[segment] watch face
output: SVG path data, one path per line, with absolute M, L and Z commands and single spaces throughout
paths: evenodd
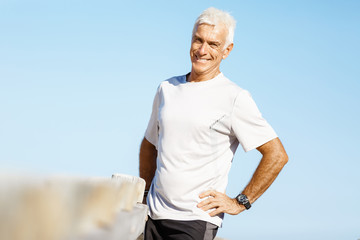
M 246 209 L 252 208 L 251 207 L 251 205 L 246 195 L 242 194 L 239 194 L 236 198 L 239 203 L 240 204 L 244 205 Z
M 241 194 L 240 195 L 239 194 L 237 198 L 239 202 L 239 203 L 244 204 L 248 202 L 248 199 L 245 195 Z

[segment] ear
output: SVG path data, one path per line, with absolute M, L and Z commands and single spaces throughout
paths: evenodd
M 223 60 L 226 59 L 232 50 L 233 48 L 233 43 L 232 43 L 228 45 L 224 51 L 223 57 L 222 58 Z

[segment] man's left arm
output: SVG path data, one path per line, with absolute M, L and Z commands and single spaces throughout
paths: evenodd
M 262 154 L 262 158 L 249 183 L 242 192 L 242 193 L 246 195 L 251 203 L 255 202 L 270 186 L 276 178 L 288 160 L 288 157 L 284 148 L 278 137 L 256 148 Z M 236 198 L 231 198 L 225 194 L 214 190 L 209 190 L 199 195 L 200 198 L 210 197 L 196 205 L 203 210 L 206 211 L 210 209 L 216 209 L 209 213 L 212 216 L 222 213 L 227 213 L 232 215 L 236 215 L 245 210 L 245 207 L 237 202 Z

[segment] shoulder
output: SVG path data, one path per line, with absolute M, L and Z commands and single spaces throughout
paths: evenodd
M 176 89 L 177 87 L 186 83 L 186 75 L 181 75 L 179 76 L 175 76 L 168 79 L 162 81 L 159 85 L 157 90 L 158 94 L 162 94 L 164 92 L 171 91 L 172 89 Z
M 174 76 L 161 82 L 160 85 L 161 86 L 167 86 L 171 85 L 172 86 L 176 86 L 185 82 L 186 82 L 186 75 L 182 75 L 178 76 Z
M 231 97 L 233 102 L 233 106 L 242 107 L 252 107 L 256 106 L 256 104 L 251 94 L 248 90 L 241 87 L 238 84 L 223 76 L 224 80 L 224 85 L 227 90 L 227 92 Z
M 222 85 L 224 89 L 226 89 L 227 92 L 231 93 L 231 94 L 233 97 L 238 98 L 239 95 L 244 96 L 251 96 L 249 92 L 245 89 L 241 87 L 236 83 L 232 81 L 223 75 L 222 78 Z

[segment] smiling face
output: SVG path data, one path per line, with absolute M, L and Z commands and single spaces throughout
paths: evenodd
M 192 68 L 190 77 L 189 81 L 203 81 L 212 79 L 220 73 L 220 65 L 221 61 L 227 57 L 232 49 L 233 44 L 231 44 L 225 48 L 226 37 L 227 35 L 227 31 L 223 25 L 217 26 L 210 25 L 206 24 L 200 24 L 197 29 L 193 36 L 191 45 L 190 54 L 192 64 Z

